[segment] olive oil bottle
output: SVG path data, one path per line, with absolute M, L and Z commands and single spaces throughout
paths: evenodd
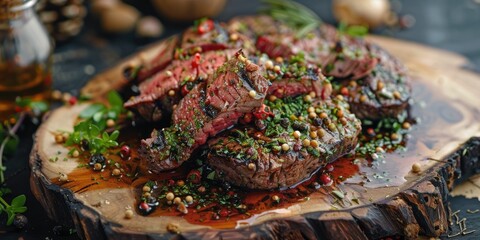
M 27 97 L 36 100 L 46 100 L 50 95 L 50 90 L 52 81 L 51 74 L 51 60 L 53 45 L 45 29 L 39 20 L 33 7 L 38 0 L 2 0 L 0 3 L 0 119 L 4 119 L 14 112 L 15 108 L 15 99 L 18 97 Z

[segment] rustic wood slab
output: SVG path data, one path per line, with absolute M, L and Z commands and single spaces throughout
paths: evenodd
M 391 236 L 412 239 L 420 235 L 434 237 L 448 232 L 449 213 L 447 194 L 454 186 L 480 170 L 480 109 L 478 99 L 480 95 L 480 76 L 461 68 L 468 61 L 455 54 L 404 41 L 372 36 L 370 40 L 380 45 L 402 60 L 409 68 L 414 79 L 414 91 L 413 116 L 419 117 L 420 121 L 415 127 L 408 142 L 409 151 L 402 154 L 387 154 L 383 162 L 379 162 L 380 168 L 391 177 L 388 183 L 378 179 L 362 185 L 358 184 L 359 180 L 354 177 L 335 187 L 348 194 L 344 202 L 334 204 L 335 197 L 330 194 L 332 187 L 325 187 L 310 196 L 310 200 L 296 204 L 284 209 L 277 209 L 253 216 L 249 219 L 237 223 L 237 227 L 224 229 L 192 224 L 180 217 L 146 217 L 134 214 L 133 219 L 124 219 L 124 209 L 135 208 L 135 195 L 133 185 L 118 183 L 118 186 L 105 189 L 92 184 L 86 185 L 79 178 L 77 160 L 68 158 L 66 149 L 55 143 L 51 133 L 58 130 L 72 130 L 76 117 L 87 105 L 66 106 L 53 111 L 37 132 L 34 147 L 31 154 L 30 164 L 32 169 L 31 182 L 32 190 L 51 218 L 76 227 L 78 233 L 82 238 L 95 239 L 109 238 L 170 239 L 265 239 L 269 238 L 282 239 L 377 239 Z M 121 68 L 126 65 L 143 61 L 163 47 L 163 42 L 150 47 L 91 80 L 81 92 L 99 99 L 112 89 L 118 89 L 124 85 Z M 375 174 L 371 167 L 361 162 L 356 167 L 368 177 Z M 179 225 L 180 235 L 169 233 L 166 229 L 168 222 Z M 422 165 L 422 173 L 416 175 L 409 170 L 415 161 Z M 70 181 L 61 183 L 57 180 L 60 174 L 68 174 Z M 48 161 L 53 155 L 66 161 Z M 356 201 L 347 201 L 355 195 Z M 84 178 L 91 177 L 86 172 Z

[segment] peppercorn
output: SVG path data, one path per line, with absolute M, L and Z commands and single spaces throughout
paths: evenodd
M 377 84 L 377 91 L 381 91 L 384 87 L 384 83 L 382 81 L 378 81 Z
M 394 91 L 393 94 L 394 98 L 397 99 L 401 99 L 401 95 L 400 92 L 396 91 Z
M 366 101 L 367 101 L 367 96 L 365 95 L 361 95 L 360 98 L 360 102 L 362 102 L 362 103 Z
M 421 171 L 421 165 L 418 163 L 414 163 L 412 166 L 412 172 L 415 173 L 420 173 Z
M 237 41 L 239 37 L 238 34 L 234 33 L 230 34 L 229 38 L 230 40 L 235 42 L 236 41 Z
M 298 130 L 297 130 L 293 132 L 293 136 L 297 139 L 300 138 L 301 134 Z
M 95 171 L 100 171 L 102 169 L 102 165 L 99 163 L 95 163 L 93 168 L 94 168 Z
M 192 204 L 193 202 L 193 197 L 189 195 L 185 197 L 185 199 L 188 204 Z
M 28 220 L 26 216 L 22 214 L 15 214 L 14 221 L 13 219 L 13 224 L 16 228 L 20 229 L 23 229 L 28 224 Z
M 56 143 L 59 144 L 60 144 L 64 143 L 64 139 L 62 135 L 60 134 L 56 134 L 54 137 Z
M 317 131 L 317 135 L 320 139 L 321 138 L 325 135 L 325 130 L 321 129 L 318 129 Z
M 182 187 L 186 184 L 185 183 L 183 180 L 178 180 L 177 182 L 177 186 Z
M 310 133 L 310 137 L 313 138 L 317 138 L 317 132 L 315 131 L 311 131 Z
M 175 95 L 175 91 L 173 90 L 169 90 L 168 93 L 169 96 L 174 96 Z
M 393 141 L 395 141 L 399 139 L 399 138 L 398 134 L 394 133 L 392 133 L 390 137 Z
M 328 117 L 327 113 L 323 112 L 319 114 L 319 117 L 322 119 L 324 119 Z
M 405 129 L 410 129 L 411 128 L 411 124 L 409 122 L 405 122 L 402 124 L 402 128 Z
M 344 113 L 342 109 L 338 109 L 337 113 L 336 114 L 337 117 L 340 118 L 344 117 Z
M 273 201 L 277 202 L 281 201 L 280 200 L 279 196 L 275 195 L 273 195 L 272 198 Z
M 331 164 L 327 164 L 325 167 L 326 170 L 330 172 L 332 172 L 334 170 L 334 166 Z
M 285 143 L 281 145 L 283 151 L 288 151 L 290 148 L 290 146 L 286 143 Z
M 178 205 L 181 201 L 181 198 L 179 197 L 175 197 L 173 201 L 173 203 Z
M 279 65 L 275 65 L 273 69 L 274 71 L 278 73 L 279 71 L 280 73 L 281 69 Z
M 132 219 L 134 215 L 134 213 L 131 209 L 127 209 L 124 214 L 125 218 L 128 219 Z
M 310 142 L 310 146 L 314 148 L 318 147 L 319 145 L 318 141 L 316 140 L 311 140 Z
M 75 158 L 79 156 L 79 154 L 80 154 L 78 150 L 74 150 L 72 153 L 72 157 L 76 157 Z
M 273 68 L 274 66 L 272 61 L 271 60 L 267 60 L 265 63 L 266 70 L 267 68 L 268 70 Z
M 303 146 L 307 147 L 310 146 L 311 142 L 309 139 L 304 139 L 303 142 Z
M 322 174 L 319 179 L 322 183 L 324 185 L 329 185 L 333 182 L 331 178 L 326 174 Z
M 309 102 L 313 101 L 312 100 L 312 97 L 310 95 L 306 95 L 305 97 L 304 95 L 304 101 Z
M 145 192 L 150 192 L 151 190 L 151 188 L 149 186 L 145 185 L 144 187 L 143 185 L 142 191 Z
M 120 150 L 120 154 L 123 159 L 128 159 L 131 154 L 131 150 L 129 146 L 125 145 L 123 145 Z
M 59 179 L 59 181 L 64 182 L 68 181 L 68 175 L 64 173 L 60 173 L 59 176 L 60 174 Z
M 106 158 L 101 154 L 95 154 L 91 156 L 89 164 L 91 166 L 96 165 L 94 164 L 98 163 L 102 165 L 104 165 L 106 161 Z
M 257 94 L 255 90 L 250 90 L 249 92 L 249 96 L 253 98 L 255 98 Z
M 115 126 L 115 121 L 112 119 L 108 119 L 106 122 L 106 126 L 110 128 Z
M 270 95 L 269 97 L 269 101 L 273 102 L 274 101 L 278 98 L 274 95 Z
M 172 201 L 175 197 L 173 193 L 172 192 L 168 192 L 166 195 L 166 199 L 169 201 Z
M 309 114 L 309 118 L 312 119 L 316 118 L 317 116 L 318 115 L 314 112 L 310 112 Z
M 345 117 L 341 117 L 340 120 L 340 121 L 342 125 L 346 125 L 348 123 Z

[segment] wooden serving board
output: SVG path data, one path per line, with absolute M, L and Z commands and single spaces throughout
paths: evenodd
M 80 179 L 90 178 L 89 174 L 78 174 L 76 159 L 68 159 L 67 150 L 55 143 L 51 132 L 62 130 L 71 131 L 77 116 L 87 105 L 66 106 L 53 111 L 37 132 L 34 147 L 31 154 L 30 164 L 32 169 L 31 182 L 32 190 L 51 218 L 63 223 L 75 226 L 80 237 L 91 239 L 148 238 L 224 239 L 268 238 L 283 239 L 375 239 L 393 236 L 416 239 L 419 235 L 436 237 L 448 232 L 449 211 L 447 199 L 448 192 L 458 183 L 480 170 L 480 111 L 479 101 L 480 93 L 480 76 L 463 69 L 466 59 L 455 54 L 404 41 L 372 36 L 370 40 L 382 46 L 405 63 L 410 70 L 414 80 L 414 101 L 412 105 L 412 114 L 419 119 L 419 124 L 415 125 L 407 144 L 409 150 L 403 153 L 387 154 L 384 159 L 373 163 L 345 161 L 336 164 L 336 168 L 352 167 L 361 173 L 334 187 L 346 193 L 340 204 L 331 193 L 333 187 L 324 187 L 310 196 L 310 200 L 255 215 L 232 226 L 216 225 L 212 227 L 189 223 L 183 217 L 160 216 L 142 216 L 137 214 L 131 219 L 124 219 L 124 209 L 136 208 L 135 187 L 123 184 L 109 188 L 100 188 L 93 184 L 84 184 Z M 122 79 L 122 68 L 128 64 L 143 62 L 164 46 L 163 42 L 150 47 L 113 68 L 95 77 L 83 88 L 82 93 L 101 99 L 110 89 L 117 89 L 125 84 Z M 170 222 L 179 226 L 180 236 L 168 232 L 166 227 Z M 411 172 L 412 163 L 421 163 L 422 172 L 418 175 Z M 68 174 L 69 182 L 58 182 L 59 174 Z M 53 155 L 66 161 L 49 161 Z M 383 177 L 378 177 L 381 170 Z

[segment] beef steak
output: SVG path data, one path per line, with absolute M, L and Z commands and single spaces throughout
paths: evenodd
M 185 93 L 198 83 L 203 81 L 219 67 L 221 66 L 239 50 L 212 51 L 201 54 L 198 64 L 194 63 L 197 59 L 193 56 L 175 60 L 165 69 L 161 71 L 148 80 L 139 85 L 140 95 L 133 97 L 126 102 L 124 106 L 138 115 L 149 121 L 157 121 L 163 118 L 166 113 L 170 114 L 174 105 L 178 103 Z
M 317 101 L 310 103 L 301 96 L 296 98 L 278 99 L 272 102 L 266 100 L 266 104 L 276 116 L 263 120 L 266 128 L 262 130 L 257 127 L 249 126 L 239 127 L 228 131 L 208 142 L 210 150 L 207 162 L 216 172 L 216 176 L 235 185 L 253 189 L 271 189 L 288 187 L 307 178 L 322 166 L 348 153 L 355 148 L 361 127 L 360 122 L 354 115 L 348 112 L 346 102 L 337 99 L 325 101 Z
M 175 109 L 172 116 L 173 121 L 172 126 L 159 131 L 154 130 L 150 138 L 141 141 L 141 152 L 143 159 L 151 172 L 157 173 L 161 171 L 176 168 L 189 158 L 194 150 L 205 143 L 208 138 L 235 125 L 240 117 L 247 113 L 251 113 L 258 109 L 262 104 L 268 88 L 269 81 L 262 77 L 259 67 L 245 58 L 242 52 L 238 52 L 234 57 L 216 70 L 215 74 L 211 75 L 208 80 L 197 85 L 183 98 Z

